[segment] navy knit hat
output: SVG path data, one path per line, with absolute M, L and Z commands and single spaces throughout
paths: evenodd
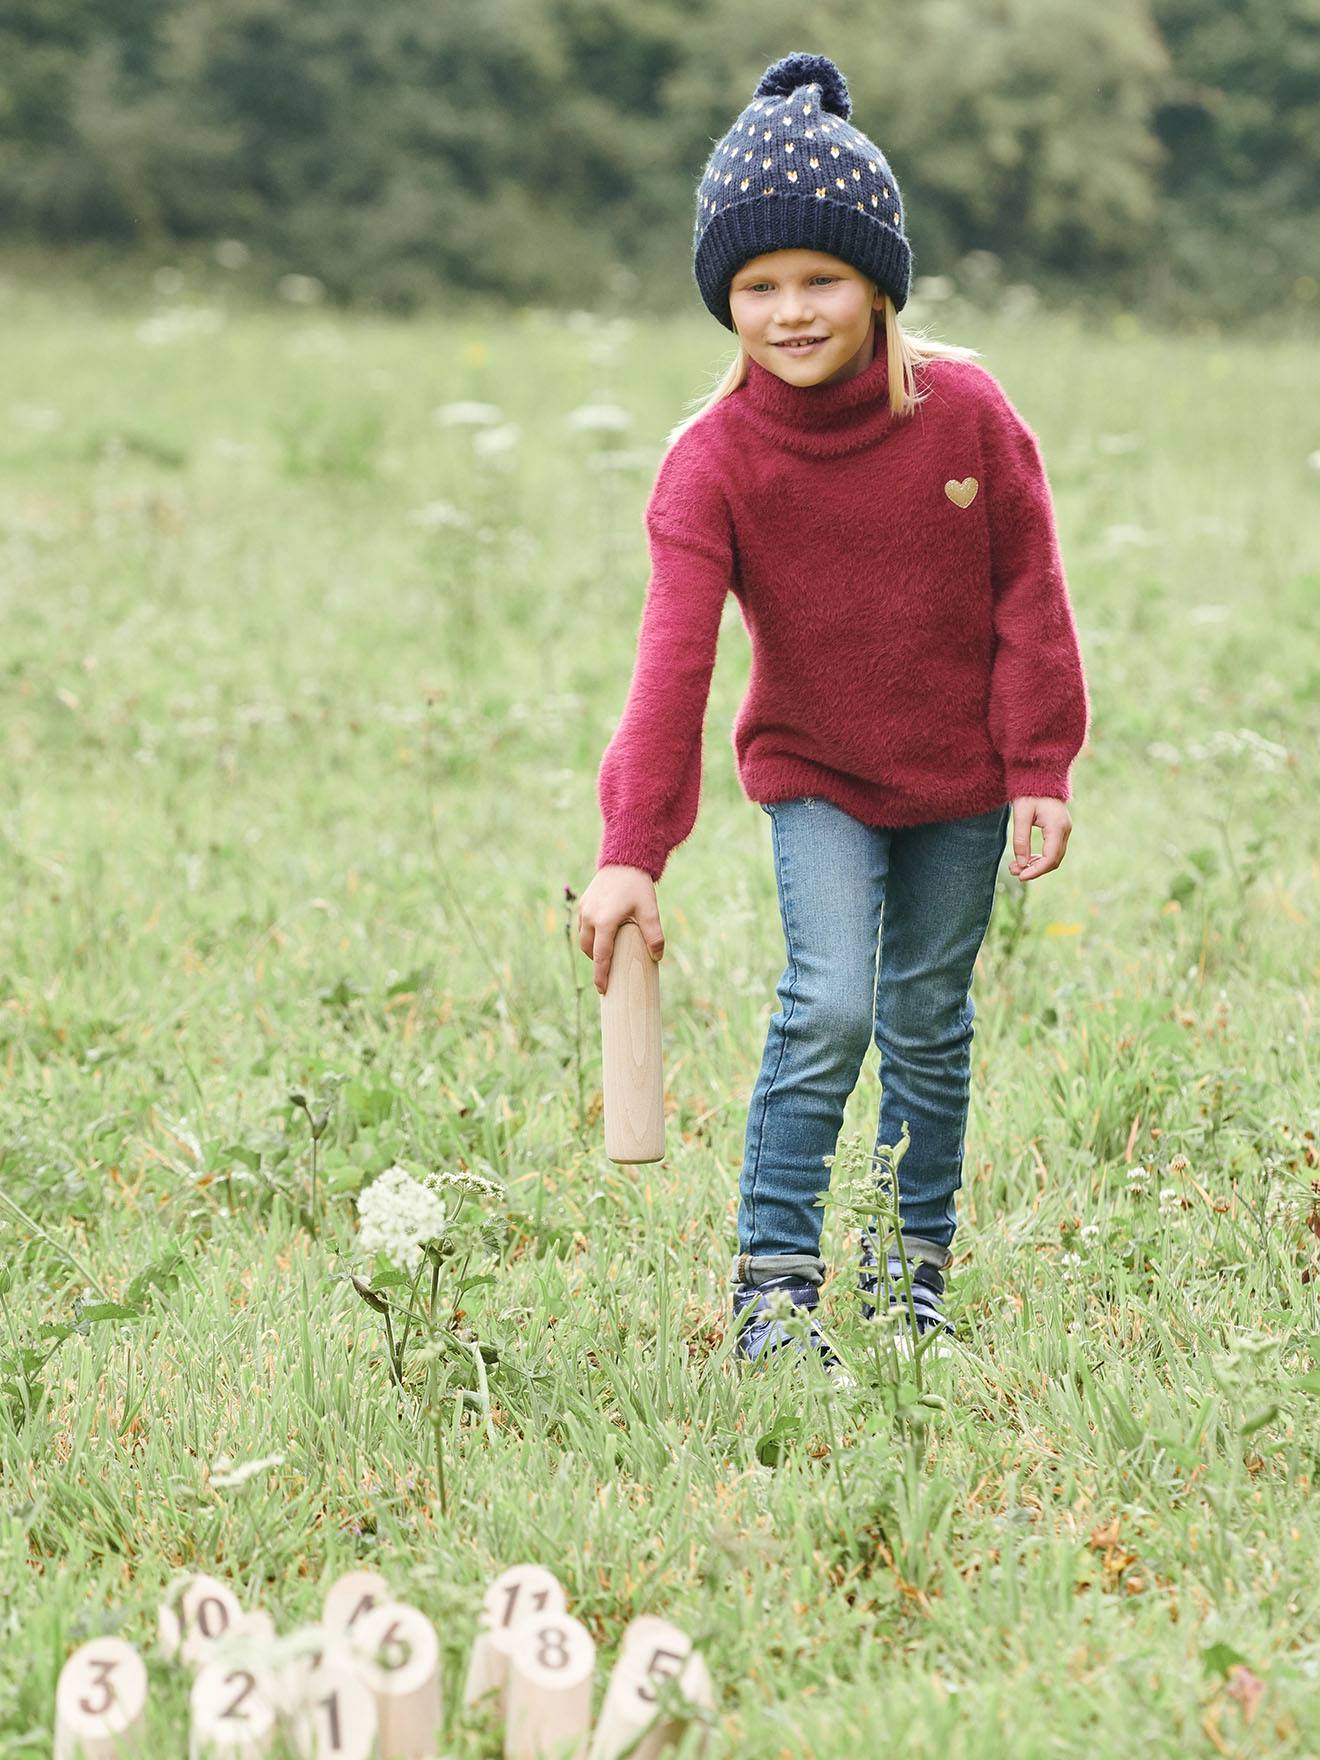
M 694 274 L 705 305 L 727 329 L 734 329 L 728 298 L 729 282 L 745 262 L 767 251 L 811 247 L 848 262 L 880 286 L 900 311 L 908 300 L 912 255 L 904 232 L 901 194 L 886 159 L 871 140 L 849 124 L 851 101 L 843 74 L 828 57 L 796 51 L 771 65 L 759 80 L 753 99 L 711 154 L 699 186 L 694 241 Z

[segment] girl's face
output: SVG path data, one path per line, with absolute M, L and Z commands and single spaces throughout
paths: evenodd
M 816 250 L 795 248 L 768 252 L 748 261 L 733 277 L 729 289 L 730 314 L 745 351 L 764 368 L 792 385 L 806 386 L 842 381 L 865 369 L 873 359 L 874 314 L 883 310 L 884 294 L 855 268 L 838 258 Z

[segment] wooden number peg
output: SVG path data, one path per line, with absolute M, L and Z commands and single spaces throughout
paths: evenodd
M 441 1712 L 438 1642 L 434 1628 L 420 1610 L 399 1602 L 387 1602 L 362 1615 L 355 1623 L 349 1637 L 360 1674 L 374 1695 L 380 1760 L 432 1760 L 436 1748 Z
M 687 1635 L 665 1620 L 643 1615 L 626 1629 L 619 1657 L 608 1684 L 592 1746 L 590 1760 L 612 1760 L 626 1752 L 631 1760 L 652 1760 L 680 1736 L 683 1727 L 675 1718 L 657 1718 L 659 1681 L 676 1677 L 681 1695 L 696 1705 L 713 1709 L 713 1690 L 705 1663 Z
M 161 1602 L 158 1612 L 158 1652 L 164 1660 L 173 1662 L 178 1659 L 181 1640 L 181 1632 L 178 1612 L 167 1602 Z
M 679 1638 L 690 1649 L 690 1642 L 667 1620 L 655 1615 L 643 1614 L 634 1618 L 624 1629 L 620 1650 L 621 1655 L 635 1646 L 642 1646 L 652 1642 L 662 1642 Z
M 508 1686 L 508 1704 L 504 1750 L 505 1760 L 586 1760 L 590 1730 L 592 1688 L 595 1662 L 595 1643 L 585 1625 L 566 1612 L 525 1615 L 514 1622 Z
M 518 1619 L 526 1613 L 566 1612 L 566 1600 L 562 1585 L 548 1568 L 531 1562 L 508 1567 L 488 1587 L 483 1598 L 477 1635 L 470 1655 L 463 1693 L 463 1706 L 470 1707 L 493 1691 L 498 1691 L 500 1715 L 507 1714 L 507 1689 L 511 1633 Z
M 376 1699 L 346 1649 L 337 1645 L 317 1655 L 300 1680 L 300 1702 L 291 1710 L 290 1721 L 294 1744 L 301 1760 L 370 1760 L 377 1737 Z
M 372 1571 L 352 1571 L 341 1577 L 330 1587 L 325 1598 L 322 1623 L 329 1630 L 343 1632 L 351 1630 L 357 1619 L 377 1605 L 392 1599 L 391 1592 L 384 1578 Z
M 178 1624 L 180 1636 L 179 1655 L 186 1664 L 195 1668 L 207 1661 L 216 1642 L 238 1628 L 244 1617 L 241 1605 L 232 1590 L 225 1584 L 210 1576 L 199 1574 L 191 1578 L 185 1586 L 179 1600 Z
M 83 1644 L 70 1655 L 59 1676 L 56 1698 L 55 1760 L 123 1760 L 144 1754 L 144 1714 L 147 1691 L 147 1674 L 142 1659 L 132 1647 L 119 1637 L 106 1637 Z
M 190 1731 L 189 1760 L 246 1760 L 269 1752 L 275 1728 L 275 1712 L 264 1677 L 257 1669 L 219 1660 L 204 1662 L 195 1677 L 190 1696 Z

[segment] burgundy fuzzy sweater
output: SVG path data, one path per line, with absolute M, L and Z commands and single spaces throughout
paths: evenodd
M 910 417 L 894 417 L 887 402 L 887 360 L 882 348 L 863 372 L 831 385 L 794 387 L 751 360 L 747 380 L 680 435 L 661 461 L 645 513 L 651 567 L 628 702 L 601 762 L 596 790 L 604 824 L 597 865 L 631 864 L 660 879 L 671 851 L 689 835 L 698 815 L 705 715 L 725 597 L 732 590 L 751 641 L 751 676 L 731 734 L 743 793 L 755 803 L 806 795 L 827 799 L 869 826 L 899 827 L 981 813 L 1025 795 L 1070 799 L 1069 770 L 1089 730 L 1089 697 L 1056 534 L 1050 491 L 1036 438 L 990 373 L 973 361 L 934 360 L 916 371 L 927 397 Z

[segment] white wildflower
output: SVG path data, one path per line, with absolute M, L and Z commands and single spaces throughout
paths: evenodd
M 212 1465 L 210 1483 L 212 1487 L 228 1488 L 240 1485 L 262 1472 L 282 1464 L 285 1458 L 282 1453 L 243 1462 L 234 1468 L 229 1457 L 222 1455 Z
M 623 472 L 645 470 L 654 462 L 652 453 L 645 449 L 605 449 L 595 453 L 588 459 L 588 468 L 594 471 Z
M 359 1244 L 365 1253 L 383 1252 L 397 1268 L 410 1274 L 418 1268 L 424 1245 L 443 1236 L 447 1228 L 444 1198 L 412 1177 L 405 1169 L 397 1164 L 387 1169 L 363 1191 L 358 1198 Z
M 576 431 L 624 431 L 632 425 L 632 417 L 626 410 L 614 404 L 587 404 L 574 409 L 565 416 L 565 424 Z
M 1061 1265 L 1079 1265 L 1083 1262 L 1082 1255 L 1075 1251 L 1070 1250 L 1062 1253 L 1060 1259 Z
M 484 428 L 473 435 L 473 450 L 479 457 L 489 457 L 510 451 L 517 443 L 520 433 L 520 427 L 514 423 L 506 423 L 498 427 Z
M 201 336 L 209 336 L 220 330 L 225 322 L 224 314 L 217 308 L 181 305 L 160 310 L 138 324 L 134 333 L 139 341 L 150 346 L 163 346 Z
M 433 419 L 436 424 L 445 426 L 460 425 L 487 426 L 498 424 L 503 418 L 502 411 L 492 404 L 473 401 L 458 401 L 439 406 L 433 412 Z
M 426 1176 L 425 1183 L 429 1190 L 439 1191 L 447 1187 L 457 1189 L 475 1196 L 501 1200 L 505 1194 L 503 1188 L 497 1183 L 465 1169 L 435 1171 Z
M 412 510 L 408 516 L 409 523 L 429 529 L 444 527 L 468 527 L 471 523 L 470 516 L 451 502 L 441 499 L 428 502 Z
M 310 305 L 318 303 L 324 295 L 324 284 L 317 277 L 289 272 L 280 278 L 276 290 L 279 297 L 293 304 Z

